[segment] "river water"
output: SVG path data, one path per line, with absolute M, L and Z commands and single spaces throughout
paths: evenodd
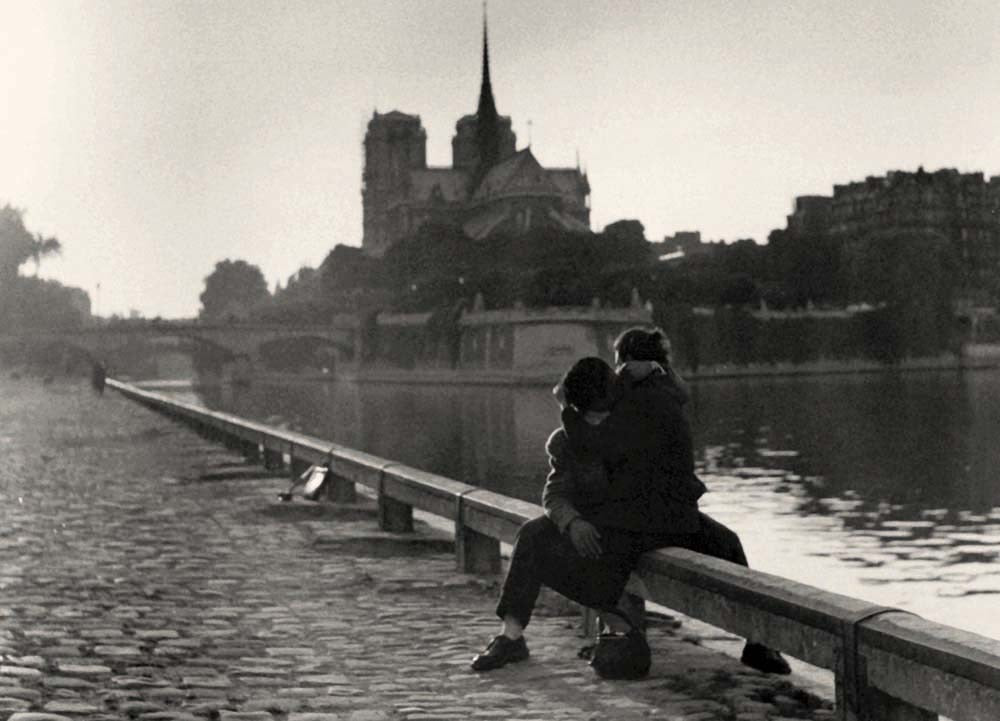
M 709 488 L 701 508 L 739 533 L 753 567 L 834 591 L 909 610 L 931 619 L 1000 639 L 1000 371 L 710 380 L 695 383 L 688 412 L 694 434 L 697 470 Z M 543 442 L 558 422 L 558 408 L 546 388 L 369 384 L 291 381 L 254 383 L 249 386 L 200 387 L 190 393 L 207 406 L 299 430 L 404 463 L 538 503 L 547 468 Z

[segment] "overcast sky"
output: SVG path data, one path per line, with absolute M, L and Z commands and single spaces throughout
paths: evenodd
M 65 248 L 62 258 L 44 262 L 42 274 L 88 290 L 101 315 L 137 309 L 149 316 L 195 315 L 204 278 L 221 258 L 241 258 L 260 266 L 271 284 L 306 264 L 316 266 L 336 243 L 361 244 L 361 139 L 373 109 L 420 114 L 428 134 L 428 161 L 447 166 L 455 120 L 475 110 L 480 78 L 481 4 L 478 0 L 321 0 L 307 2 L 126 0 L 0 0 L 0 200 L 26 209 L 29 229 L 58 236 Z M 621 218 L 639 218 L 653 240 L 680 229 L 699 229 L 707 239 L 765 238 L 770 229 L 783 226 L 794 195 L 831 192 L 833 184 L 899 169 L 951 167 L 1000 175 L 1000 2 L 907 0 L 778 2 L 748 1 L 492 0 L 489 10 L 492 79 L 499 111 L 512 117 L 519 147 L 528 142 L 543 165 L 572 166 L 578 153 L 590 176 L 594 229 Z

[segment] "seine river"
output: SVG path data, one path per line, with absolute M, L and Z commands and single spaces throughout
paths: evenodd
M 698 381 L 688 410 L 695 438 L 698 471 L 709 487 L 701 508 L 739 532 L 753 567 L 834 591 L 910 610 L 929 618 L 1000 639 L 1000 371 L 980 371 Z M 258 382 L 246 387 L 204 387 L 194 393 L 207 406 L 278 424 L 537 503 L 547 468 L 543 442 L 558 422 L 558 409 L 547 389 L 497 387 L 293 382 Z

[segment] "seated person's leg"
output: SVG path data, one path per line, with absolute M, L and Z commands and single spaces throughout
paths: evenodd
M 701 530 L 693 535 L 692 543 L 697 547 L 685 546 L 699 552 L 744 566 L 749 565 L 741 542 L 738 535 L 732 530 L 718 521 L 703 513 L 699 513 Z
M 539 567 L 544 564 L 543 555 L 547 554 L 552 547 L 564 541 L 555 524 L 545 516 L 541 516 L 525 523 L 518 532 L 513 548 L 510 563 L 501 591 L 496 610 L 498 618 L 512 620 L 518 627 L 517 634 L 529 624 L 542 582 Z
M 631 569 L 631 551 L 628 537 L 612 529 L 601 529 L 602 555 L 597 558 L 585 558 L 578 553 L 569 539 L 546 517 L 540 517 L 525 524 L 519 532 L 497 610 L 498 616 L 513 615 L 526 626 L 530 619 L 541 585 L 545 585 L 572 600 L 595 609 L 613 609 L 624 587 Z
M 565 536 L 560 536 L 559 542 L 546 549 L 545 562 L 539 568 L 542 583 L 575 602 L 598 611 L 614 609 L 626 584 L 632 565 L 628 535 L 611 528 L 600 528 L 601 555 L 597 558 L 586 558 L 580 555 Z
M 701 528 L 697 533 L 672 535 L 658 539 L 658 547 L 673 546 L 681 547 L 747 567 L 748 563 L 738 535 L 726 526 L 703 513 L 700 513 Z M 748 666 L 767 673 L 790 674 L 790 667 L 780 653 L 762 644 L 747 640 L 740 660 Z
M 471 665 L 474 670 L 487 671 L 502 667 L 507 664 L 527 659 L 530 654 L 523 637 L 523 631 L 530 621 L 540 590 L 541 582 L 537 568 L 540 554 L 561 535 L 555 525 L 545 515 L 524 523 L 519 530 L 513 548 L 510 563 L 499 596 L 496 613 L 502 622 L 501 632 L 490 641 L 484 651 L 474 657 Z
M 646 628 L 645 599 L 649 593 L 640 576 L 633 571 L 629 576 L 624 590 L 615 607 L 625 614 L 639 630 L 645 632 Z M 613 633 L 626 633 L 630 627 L 618 614 L 602 614 L 600 618 L 600 622 L 604 628 Z
M 501 592 L 496 612 L 503 622 L 503 630 L 472 663 L 475 670 L 490 670 L 515 660 L 523 660 L 529 654 L 520 633 L 529 623 L 542 584 L 581 604 L 600 610 L 614 609 L 630 571 L 627 541 L 617 540 L 615 532 L 602 530 L 603 555 L 595 560 L 581 557 L 567 537 L 546 517 L 539 517 L 522 526 L 515 541 L 510 564 Z

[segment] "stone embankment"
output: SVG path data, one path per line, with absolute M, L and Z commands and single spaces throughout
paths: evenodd
M 423 525 L 410 537 L 378 532 L 370 504 L 342 507 L 276 500 L 288 481 L 243 464 L 239 457 L 112 393 L 98 398 L 84 384 L 3 378 L 0 387 L 0 721 L 39 721 L 137 719 L 144 721 L 363 721 L 439 719 L 638 719 L 771 721 L 834 718 L 830 703 L 798 689 L 786 679 L 764 676 L 701 644 L 702 638 L 685 625 L 658 624 L 650 632 L 655 654 L 651 677 L 639 682 L 601 682 L 576 655 L 583 642 L 576 634 L 578 618 L 542 612 L 529 628 L 530 660 L 483 676 L 473 673 L 467 663 L 497 629 L 491 608 L 499 579 L 456 574 L 449 540 Z

